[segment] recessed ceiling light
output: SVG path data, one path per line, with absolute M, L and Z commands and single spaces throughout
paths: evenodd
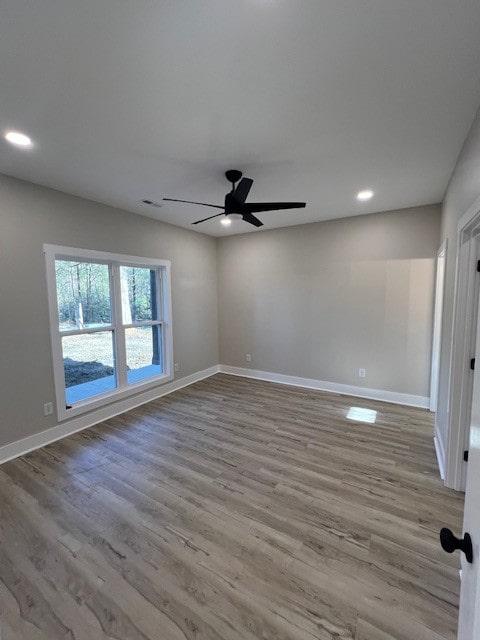
M 231 224 L 231 220 L 229 218 L 225 217 L 221 219 L 221 224 L 225 226 L 230 226 Z
M 28 147 L 32 145 L 32 141 L 30 137 L 20 132 L 16 131 L 7 131 L 4 136 L 7 141 L 14 145 L 22 147 Z
M 361 201 L 366 201 L 372 198 L 374 194 L 373 190 L 368 189 L 360 191 L 357 195 L 357 199 Z

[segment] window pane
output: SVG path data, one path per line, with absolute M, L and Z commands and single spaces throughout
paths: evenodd
M 113 331 L 108 331 L 62 337 L 62 345 L 66 392 L 66 404 L 71 405 L 80 401 L 115 389 L 117 385 L 115 371 L 113 341 Z
M 55 260 L 57 300 L 59 317 L 59 330 L 64 331 L 74 329 L 88 328 L 111 324 L 110 282 L 108 265 L 67 260 Z
M 155 269 L 121 266 L 120 271 L 121 284 L 122 312 L 123 323 L 126 324 L 151 320 L 159 320 L 159 311 L 157 308 L 157 283 L 158 275 Z
M 143 327 L 126 329 L 127 379 L 129 383 L 134 383 L 163 373 L 162 350 L 162 336 L 161 325 Z

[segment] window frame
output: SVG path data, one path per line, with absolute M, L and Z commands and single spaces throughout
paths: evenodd
M 170 381 L 174 379 L 171 286 L 171 265 L 170 261 L 55 245 L 44 244 L 43 248 L 46 262 L 47 290 L 50 321 L 50 329 L 57 416 L 59 421 L 74 417 Z M 55 266 L 55 261 L 62 259 L 107 264 L 109 269 L 111 312 L 110 324 L 99 327 L 60 331 Z M 101 331 L 112 331 L 114 355 L 116 359 L 116 389 L 82 400 L 67 408 L 62 343 L 62 337 L 82 334 L 95 333 Z M 157 288 L 158 319 L 124 324 L 122 314 L 120 271 L 121 266 L 155 269 L 158 273 Z M 129 327 L 161 325 L 163 373 L 141 381 L 131 383 L 127 382 L 125 332 Z

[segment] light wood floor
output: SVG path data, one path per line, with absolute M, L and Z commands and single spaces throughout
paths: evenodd
M 432 442 L 432 416 L 426 411 L 222 375 L 218 375 L 0 467 L 0 608 L 2 640 L 100 640 L 260 640 L 451 640 L 455 638 L 459 586 L 457 557 L 441 552 L 437 532 L 444 524 L 461 533 L 463 497 L 444 488 L 438 476 Z M 378 411 L 375 425 L 347 420 L 345 414 L 352 405 Z

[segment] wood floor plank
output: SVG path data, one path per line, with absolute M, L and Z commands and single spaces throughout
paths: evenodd
M 441 525 L 461 531 L 463 495 L 445 489 L 438 476 L 432 438 L 432 417 L 428 411 L 223 375 L 218 375 L 0 466 L 0 630 L 8 640 L 154 640 L 455 640 L 458 606 L 459 558 L 442 553 L 437 537 Z M 374 409 L 378 413 L 374 425 L 346 419 L 350 406 Z

